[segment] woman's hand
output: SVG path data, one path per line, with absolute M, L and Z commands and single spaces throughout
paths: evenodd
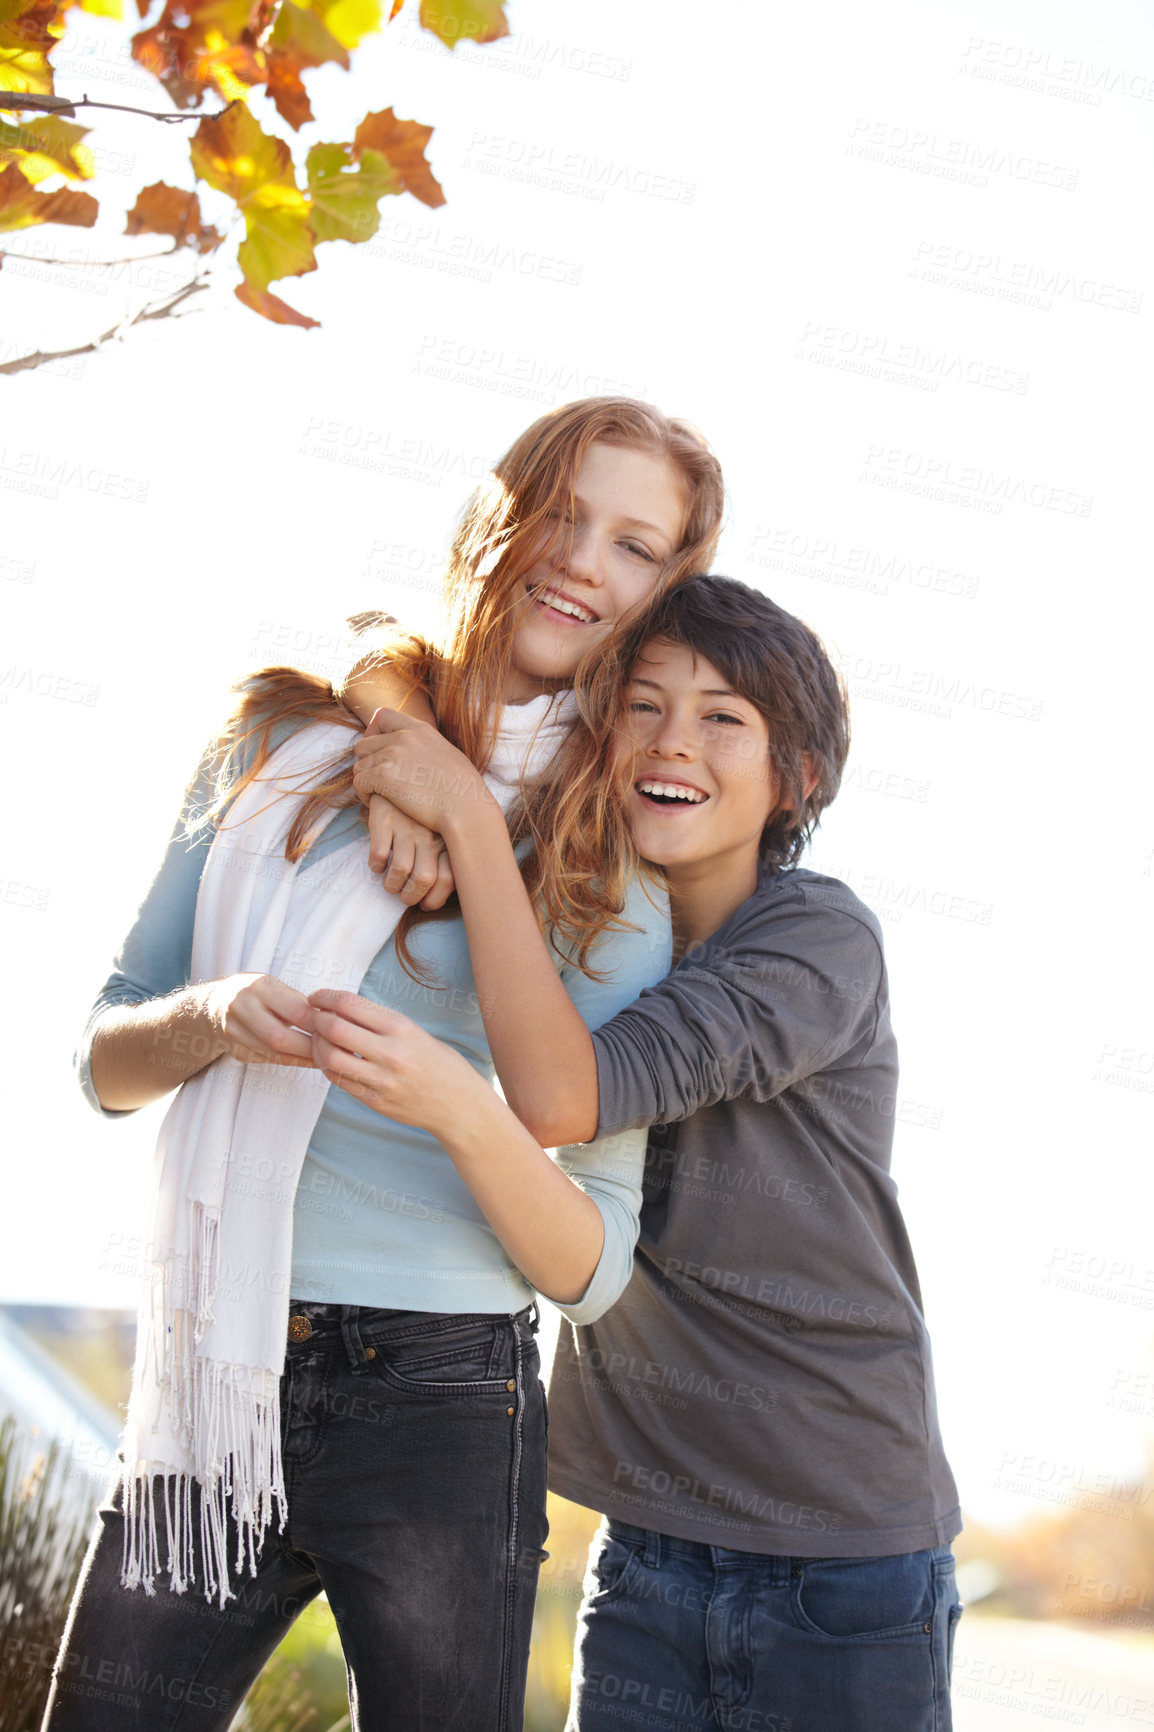
M 378 710 L 364 736 L 353 746 L 358 762 L 354 775 L 354 787 L 362 801 L 374 794 L 383 795 L 413 819 L 445 837 L 472 813 L 496 805 L 483 779 L 469 760 L 432 727 L 391 710 Z
M 419 904 L 423 909 L 434 910 L 442 907 L 455 889 L 450 861 L 441 836 L 402 811 L 383 795 L 371 793 L 367 802 L 370 845 L 369 863 L 372 870 L 383 874 L 384 889 L 398 895 L 408 905 Z
M 314 1068 L 311 1037 L 301 1029 L 309 1026 L 313 1014 L 307 997 L 273 976 L 258 974 L 239 974 L 208 983 L 203 989 L 203 1006 L 209 1029 L 224 1052 L 241 1062 Z
M 386 1117 L 439 1134 L 466 1110 L 467 1096 L 479 1086 L 487 1097 L 493 1091 L 458 1052 L 433 1037 L 405 1016 L 352 993 L 322 989 L 310 995 L 313 1058 L 328 1080 Z
M 308 1030 L 313 1013 L 306 997 L 271 975 L 240 974 L 186 987 L 168 996 L 133 1004 L 108 1007 L 94 1033 L 91 1060 L 93 1088 L 103 1109 L 117 1111 L 136 1110 L 162 1097 L 227 1054 L 242 1062 L 315 1068 Z
M 422 1128 L 435 1136 L 475 1199 L 514 1266 L 538 1289 L 561 1304 L 574 1304 L 586 1290 L 602 1255 L 605 1239 L 604 1222 L 597 1202 L 556 1165 L 484 1078 L 457 1051 L 432 1037 L 407 1017 L 350 993 L 322 990 L 311 995 L 316 1061 L 329 1081 L 390 1119 Z

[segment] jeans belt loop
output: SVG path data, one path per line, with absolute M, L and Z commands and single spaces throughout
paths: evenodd
M 366 1350 L 361 1339 L 360 1328 L 361 1306 L 341 1306 L 341 1320 L 340 1325 L 342 1340 L 353 1375 L 361 1375 L 367 1372 L 370 1357 L 375 1357 L 375 1350 Z
M 646 1540 L 643 1561 L 646 1566 L 653 1569 L 660 1569 L 662 1562 L 662 1535 L 658 1532 L 651 1530 L 646 1530 Z

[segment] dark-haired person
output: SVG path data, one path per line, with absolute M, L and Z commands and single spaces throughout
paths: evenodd
M 434 731 L 382 716 L 383 738 L 361 742 L 358 792 L 384 794 L 442 834 L 450 850 L 493 1056 L 510 1104 L 543 1144 L 564 1144 L 653 1124 L 634 1274 L 620 1301 L 598 1321 L 562 1332 L 552 1377 L 551 1486 L 608 1517 L 594 1552 L 580 1618 L 570 1728 L 728 1726 L 759 1732 L 940 1732 L 950 1724 L 949 1664 L 958 1609 L 949 1542 L 961 1528 L 956 1492 L 938 1431 L 930 1351 L 913 1257 L 889 1172 L 897 1067 L 879 922 L 846 885 L 796 865 L 816 822 L 837 791 L 848 748 L 848 716 L 840 682 L 814 633 L 759 593 L 725 579 L 689 577 L 617 638 L 625 701 L 613 704 L 608 671 L 584 695 L 608 775 L 618 780 L 638 853 L 661 867 L 671 896 L 677 965 L 666 979 L 589 1036 L 558 991 L 496 813 Z

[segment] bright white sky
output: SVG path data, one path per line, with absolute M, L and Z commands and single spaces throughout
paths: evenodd
M 1146 716 L 1145 573 L 1151 279 L 1148 219 L 1154 48 L 1148 11 L 1136 4 L 900 3 L 803 7 L 512 0 L 513 42 L 450 55 L 402 19 L 345 74 L 313 77 L 314 138 L 347 138 L 370 107 L 436 123 L 430 155 L 450 202 L 434 214 L 407 197 L 389 201 L 372 245 L 323 247 L 315 276 L 273 286 L 324 326 L 310 333 L 273 328 L 235 303 L 229 269 L 192 318 L 144 327 L 83 364 L 3 380 L 0 691 L 10 823 L 0 862 L 9 1155 L 0 1236 L 0 1294 L 11 1300 L 132 1304 L 116 1245 L 137 1226 L 156 1112 L 108 1125 L 88 1113 L 70 1076 L 71 1046 L 161 846 L 185 780 L 232 677 L 269 658 L 329 667 L 341 614 L 377 604 L 427 624 L 445 538 L 474 478 L 543 407 L 598 390 L 638 393 L 701 424 L 724 461 L 732 500 L 718 570 L 760 585 L 819 628 L 848 671 L 856 709 L 852 766 L 812 862 L 849 880 L 883 917 L 904 1066 L 895 1164 L 935 1339 L 943 1424 L 968 1511 L 994 1520 L 1055 1508 L 1145 1473 L 1154 1412 L 1154 1257 L 1146 1151 L 1154 1077 L 1148 974 L 1138 961 L 1154 898 L 1154 832 L 1133 760 Z M 0 276 L 1 357 L 88 339 L 151 297 L 155 262 L 116 277 L 7 261 Z M 94 132 L 110 211 L 155 177 L 189 184 L 184 132 L 125 117 Z M 156 94 L 115 56 L 120 26 L 86 18 L 57 88 L 152 106 Z M 153 246 L 120 240 L 115 212 L 91 235 L 59 228 L 14 238 L 14 248 L 116 257 Z

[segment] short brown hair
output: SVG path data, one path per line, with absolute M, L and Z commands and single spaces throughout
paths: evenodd
M 657 597 L 652 605 L 623 629 L 616 644 L 618 679 L 627 674 L 646 644 L 658 641 L 684 646 L 716 667 L 736 693 L 752 704 L 768 723 L 770 761 L 780 786 L 780 800 L 762 835 L 760 857 L 776 870 L 798 862 L 823 812 L 837 795 L 849 747 L 850 723 L 845 687 L 815 632 L 762 593 L 734 580 L 712 575 L 692 575 Z M 807 759 L 818 781 L 806 796 Z

